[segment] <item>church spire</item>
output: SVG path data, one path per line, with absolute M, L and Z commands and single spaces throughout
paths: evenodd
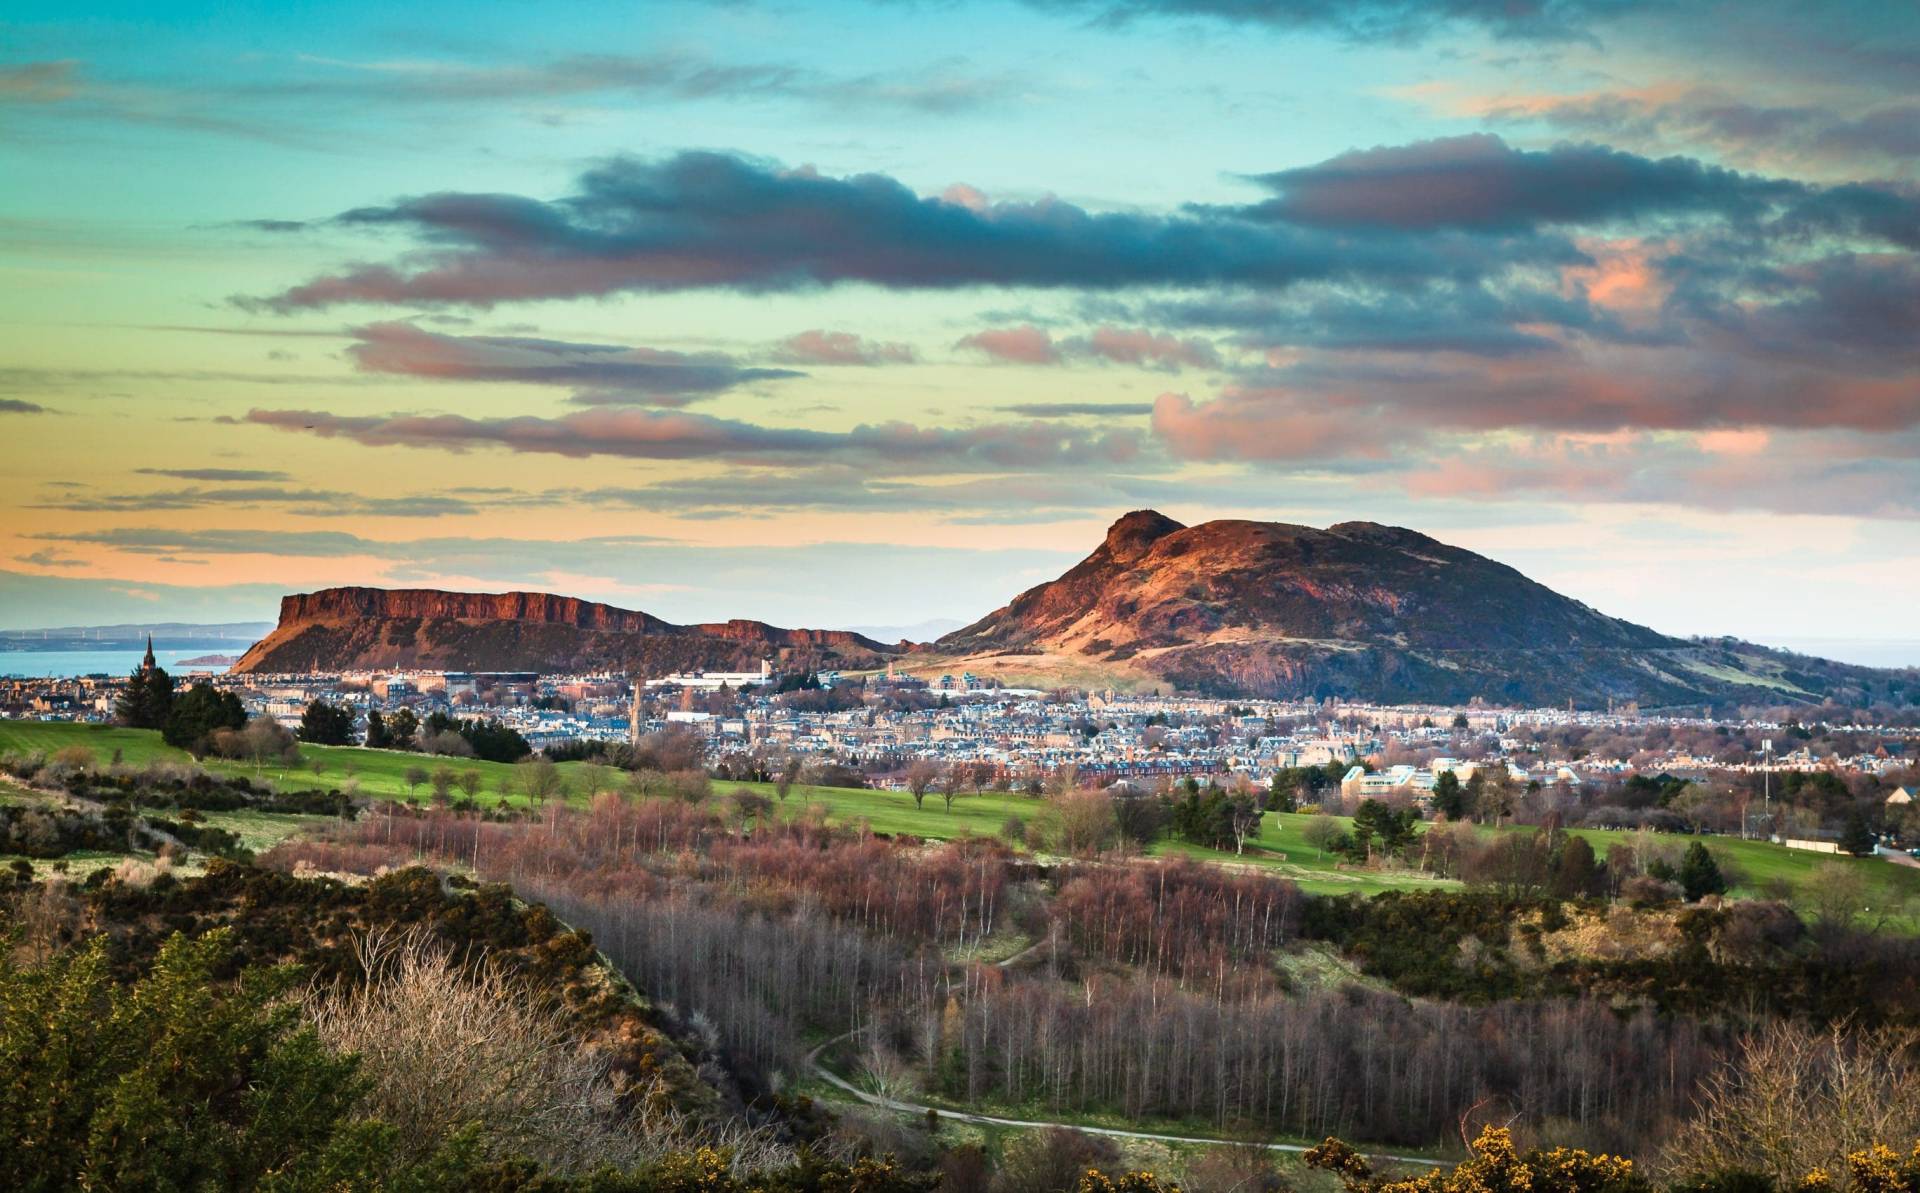
M 150 673 L 158 667 L 154 652 L 152 636 L 150 632 L 147 637 L 147 647 L 141 665 L 142 673 Z

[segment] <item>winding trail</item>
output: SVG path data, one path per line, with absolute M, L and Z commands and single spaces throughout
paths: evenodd
M 861 1089 L 827 1067 L 820 1059 L 824 1052 L 860 1034 L 861 1028 L 822 1042 L 806 1055 L 807 1065 L 817 1077 L 865 1105 L 890 1111 L 984 1125 L 1030 1129 L 1060 1127 L 1088 1134 L 1119 1138 L 1173 1143 L 1210 1144 L 1229 1142 L 1218 1139 L 1089 1126 L 1070 1122 L 1018 1119 L 945 1109 L 898 1100 Z M 1006 969 L 1053 943 L 1050 935 L 996 964 L 997 968 Z M 1438 1168 L 1443 1162 L 1428 1158 L 1369 1152 L 1371 1158 Z M 1271 1151 L 1300 1154 L 1310 1149 L 1305 1145 L 1278 1143 L 1263 1143 L 1256 1145 Z

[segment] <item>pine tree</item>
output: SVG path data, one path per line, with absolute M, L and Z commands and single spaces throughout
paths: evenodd
M 117 723 L 129 728 L 162 729 L 166 724 L 174 703 L 174 680 L 163 668 L 143 666 L 130 675 L 127 687 L 116 701 L 115 718 Z
M 1688 902 L 1696 902 L 1709 895 L 1720 895 L 1726 892 L 1728 885 L 1717 864 L 1702 842 L 1694 841 L 1688 848 L 1679 871 L 1679 881 Z
M 1845 828 L 1839 841 L 1839 847 L 1842 851 L 1857 857 L 1872 856 L 1876 848 L 1875 839 L 1864 819 L 1856 812 L 1849 816 Z

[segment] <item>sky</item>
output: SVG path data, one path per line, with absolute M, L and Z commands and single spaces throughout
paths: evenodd
M 972 620 L 1086 555 L 1118 514 L 1150 506 L 1181 520 L 1387 521 L 1490 555 L 1602 610 L 1677 634 L 1913 640 L 1920 553 L 1920 8 L 1904 4 L 1647 0 L 715 0 L 705 3 L 13 2 L 0 29 L 0 627 L 271 618 L 280 594 L 336 584 L 564 591 L 683 621 L 743 617 L 814 627 Z

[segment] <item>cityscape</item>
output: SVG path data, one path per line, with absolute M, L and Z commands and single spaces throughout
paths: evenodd
M 108 1193 L 1920 1193 L 1920 5 L 1911 0 L 496 0 L 12 0 L 0 16 L 0 1191 Z

